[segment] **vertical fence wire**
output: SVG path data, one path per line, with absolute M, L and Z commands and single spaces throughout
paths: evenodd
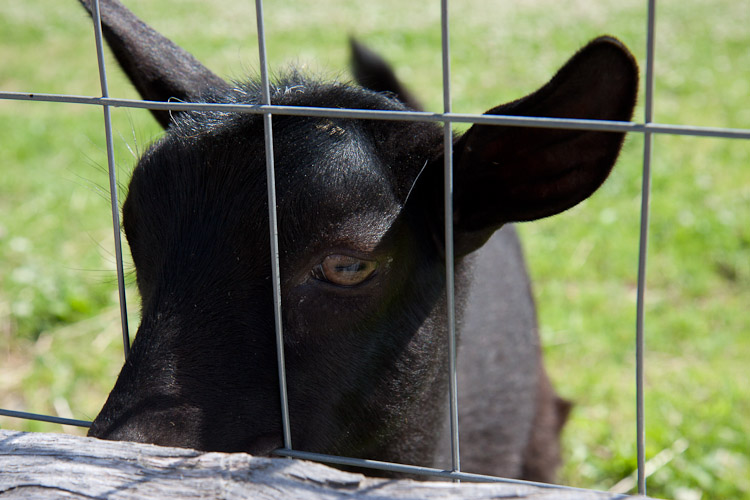
M 456 341 L 454 259 L 453 218 L 453 136 L 451 122 L 447 120 L 443 122 L 444 136 L 444 210 L 446 293 L 446 306 L 448 334 L 449 378 L 449 401 L 452 469 L 455 473 L 460 470 L 459 427 L 458 422 L 457 377 L 456 360 L 457 356 Z M 443 105 L 445 114 L 451 113 L 450 62 L 449 14 L 448 0 L 441 0 L 442 81 L 443 89 Z
M 288 399 L 283 338 L 281 307 L 280 272 L 278 242 L 278 226 L 276 204 L 275 173 L 274 165 L 272 113 L 264 111 L 264 134 L 266 158 L 266 167 L 269 225 L 271 257 L 271 268 L 273 292 L 276 346 L 280 392 L 283 441 L 285 449 L 292 449 L 290 422 L 288 408 Z M 265 26 L 262 0 L 256 0 L 256 16 L 261 74 L 262 94 L 263 104 L 267 106 L 271 104 L 266 45 Z
M 638 471 L 637 475 L 638 493 L 646 496 L 645 419 L 644 355 L 645 343 L 645 302 L 650 196 L 652 149 L 653 134 L 646 129 L 644 136 L 641 207 L 638 272 L 636 324 L 636 399 L 637 415 L 636 430 Z M 653 120 L 654 63 L 655 45 L 655 18 L 656 0 L 648 0 L 647 33 L 647 47 L 645 85 L 645 125 L 650 124 Z
M 114 153 L 111 117 L 111 107 L 104 103 L 103 108 L 110 193 L 111 212 L 113 227 L 120 311 L 124 355 L 126 359 L 129 355 L 130 345 L 124 277 L 118 194 Z M 100 8 L 99 0 L 94 0 L 93 22 L 94 26 L 98 65 L 102 97 L 109 97 L 105 63 Z

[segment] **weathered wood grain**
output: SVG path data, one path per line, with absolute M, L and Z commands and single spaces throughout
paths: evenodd
M 369 478 L 359 474 L 345 472 L 316 463 L 290 459 L 254 457 L 243 453 L 204 453 L 192 450 L 131 443 L 106 441 L 61 434 L 27 433 L 0 430 L 0 499 L 145 499 L 149 498 L 162 499 L 248 499 L 268 500 L 311 499 L 454 499 L 472 500 L 487 499 L 604 499 L 625 498 L 621 495 L 574 490 L 561 490 L 513 484 L 429 482 Z

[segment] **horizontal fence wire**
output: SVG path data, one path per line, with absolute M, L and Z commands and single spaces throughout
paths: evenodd
M 80 420 L 60 417 L 26 412 L 3 409 L 0 409 L 0 416 L 39 421 L 48 422 L 57 424 L 68 425 L 87 428 L 91 426 L 92 422 L 90 421 Z
M 435 468 L 389 462 L 322 454 L 282 448 L 272 451 L 276 456 L 314 461 L 331 464 L 367 468 L 377 470 L 415 475 L 476 482 L 495 482 L 536 486 L 546 488 L 561 489 L 575 491 L 590 491 L 583 488 L 554 484 L 512 479 L 486 475 L 444 470 Z M 25 412 L 0 409 L 0 416 L 12 417 L 80 427 L 89 427 L 92 422 Z
M 361 459 L 307 452 L 295 450 L 277 449 L 273 453 L 279 456 L 320 462 L 338 465 L 358 467 L 413 475 L 474 482 L 488 482 L 514 484 L 560 490 L 586 492 L 591 490 L 571 486 L 499 477 L 495 476 L 462 472 L 458 471 L 451 471 L 434 468 L 402 464 L 366 459 Z
M 750 139 L 750 129 L 713 127 L 659 123 L 626 122 L 616 121 L 504 115 L 497 115 L 408 111 L 369 110 L 274 105 L 167 102 L 41 93 L 8 92 L 0 91 L 0 99 L 30 101 L 69 103 L 129 108 L 181 111 L 214 111 L 259 114 L 269 113 L 278 115 L 404 121 L 427 122 L 442 122 L 523 127 L 622 132 L 629 133 L 646 133 L 667 135 L 709 137 L 732 139 Z

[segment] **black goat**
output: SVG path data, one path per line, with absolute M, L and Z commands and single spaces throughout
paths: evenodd
M 443 222 L 442 128 L 433 123 L 278 116 L 273 116 L 283 314 L 292 439 L 295 449 L 434 466 L 445 436 L 447 380 Z M 167 133 L 148 150 L 135 168 L 123 210 L 123 223 L 134 261 L 142 300 L 142 320 L 130 354 L 107 401 L 90 430 L 90 436 L 214 450 L 266 454 L 282 445 L 270 269 L 263 122 L 259 115 L 213 111 L 173 113 L 153 111 Z M 625 135 L 621 133 L 475 125 L 454 140 L 456 287 L 461 344 L 459 376 L 462 464 L 467 471 L 551 481 L 559 458 L 559 434 L 569 405 L 555 395 L 543 367 L 530 286 L 516 232 L 508 223 L 534 220 L 564 211 L 590 196 L 609 175 Z M 259 83 L 228 84 L 142 22 L 116 0 L 101 0 L 104 33 L 121 66 L 145 99 L 259 104 Z M 638 76 L 634 58 L 618 40 L 602 36 L 582 49 L 544 87 L 526 97 L 490 110 L 489 114 L 629 120 L 636 100 Z M 355 74 L 366 87 L 311 81 L 296 73 L 272 85 L 272 104 L 402 111 L 416 105 L 380 58 L 354 43 Z

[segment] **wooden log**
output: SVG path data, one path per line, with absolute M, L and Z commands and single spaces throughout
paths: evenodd
M 124 442 L 114 442 L 62 434 L 34 433 L 0 430 L 0 498 L 4 499 L 195 499 L 199 498 L 280 500 L 299 499 L 349 499 L 358 498 L 374 500 L 399 499 L 455 499 L 470 500 L 506 498 L 563 499 L 622 499 L 622 495 L 581 490 L 541 488 L 529 485 L 494 483 L 460 483 L 369 478 L 361 474 L 345 472 L 317 463 L 291 459 L 255 457 L 242 453 L 206 453 L 193 450 Z

